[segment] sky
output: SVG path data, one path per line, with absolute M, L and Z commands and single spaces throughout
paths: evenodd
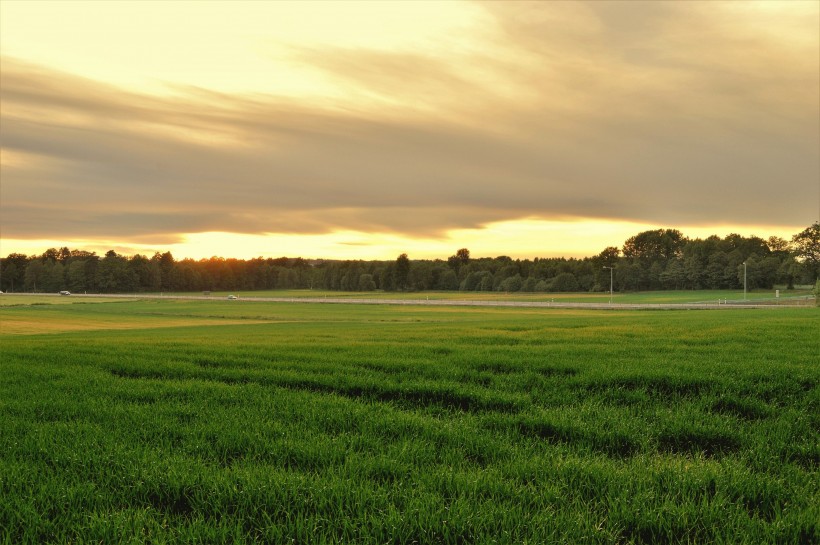
M 476 257 L 507 255 L 515 258 L 592 256 L 644 230 L 675 227 L 691 238 L 731 234 L 790 237 L 820 218 L 820 0 L 743 1 L 335 2 L 0 1 L 0 254 L 36 254 L 58 246 L 128 255 L 170 251 L 178 258 L 281 256 L 342 259 L 446 258 L 465 246 Z

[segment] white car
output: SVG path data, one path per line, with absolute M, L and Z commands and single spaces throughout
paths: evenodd
M 228 295 L 227 298 L 229 300 L 234 300 L 238 299 L 237 296 L 233 295 Z
M 65 291 L 60 291 L 59 294 L 63 296 L 68 296 L 72 294 L 68 291 L 63 290 Z

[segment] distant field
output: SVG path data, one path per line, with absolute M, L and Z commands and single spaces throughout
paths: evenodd
M 121 300 L 88 304 L 89 299 L 45 297 L 34 305 L 9 305 L 3 295 L 0 310 L 0 541 L 7 543 L 613 543 L 820 543 L 820 310 L 809 308 L 751 311 L 608 311 L 465 307 L 333 305 L 191 300 Z
M 0 295 L 0 307 L 5 306 L 21 306 L 66 304 L 89 303 L 94 303 L 118 301 L 120 299 L 112 298 L 84 298 L 80 301 L 78 297 L 66 296 L 60 296 L 57 294 L 25 294 L 6 294 Z
M 492 292 L 461 292 L 455 291 L 433 292 L 347 292 L 313 290 L 262 290 L 252 291 L 212 292 L 213 296 L 226 296 L 231 294 L 243 297 L 274 297 L 311 298 L 320 297 L 337 298 L 341 297 L 364 298 L 463 300 L 492 301 L 496 300 L 513 301 L 553 301 L 576 302 L 608 302 L 610 298 L 609 293 L 514 293 Z M 614 293 L 613 302 L 620 303 L 686 303 L 713 302 L 719 300 L 741 301 L 744 297 L 742 291 L 732 290 L 683 290 L 679 291 L 665 291 L 626 293 Z M 800 290 L 781 290 L 780 297 L 783 301 L 794 298 L 804 298 L 813 294 L 809 288 Z M 775 292 L 772 290 L 747 292 L 747 300 L 760 300 L 775 299 Z M 180 293 L 176 295 L 193 295 Z
M 226 297 L 231 294 L 243 298 L 261 298 L 270 297 L 299 299 L 306 298 L 332 298 L 428 300 L 483 301 L 515 301 L 593 303 L 609 303 L 610 293 L 518 293 L 484 292 L 345 292 L 317 290 L 261 290 L 255 291 L 206 292 L 212 297 Z M 738 302 L 745 300 L 743 292 L 735 290 L 682 290 L 627 293 L 615 293 L 612 299 L 614 304 L 673 303 L 715 303 L 719 300 L 723 301 Z M 812 289 L 796 289 L 794 290 L 781 290 L 778 298 L 773 290 L 750 291 L 746 295 L 746 300 L 756 302 L 776 302 L 787 303 L 805 299 L 812 296 Z M 177 297 L 203 296 L 203 292 L 164 292 L 147 294 L 129 294 L 136 298 L 142 295 Z M 78 296 L 60 297 L 55 294 L 43 294 L 39 302 L 56 302 L 55 298 L 67 303 Z M 19 304 L 19 300 L 15 300 L 15 295 L 11 293 L 11 297 L 0 297 L 0 305 Z

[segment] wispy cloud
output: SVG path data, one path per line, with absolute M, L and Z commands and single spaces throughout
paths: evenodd
M 2 60 L 2 195 L 0 227 L 6 238 L 96 237 L 160 244 L 175 240 L 179 233 L 218 231 L 242 233 L 322 233 L 341 229 L 429 236 L 515 218 L 591 218 L 694 225 L 714 223 L 804 225 L 816 218 L 820 157 L 820 53 L 817 3 L 798 3 L 799 17 L 787 10 L 766 11 L 752 3 L 479 3 L 491 22 L 474 35 L 476 47 L 442 52 L 292 46 L 286 50 L 292 62 L 315 72 L 345 91 L 346 100 L 301 100 L 264 94 L 229 95 L 194 87 L 176 87 L 165 96 L 133 92 L 6 56 Z

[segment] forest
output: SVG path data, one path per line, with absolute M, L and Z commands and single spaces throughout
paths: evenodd
M 175 259 L 171 252 L 126 256 L 109 251 L 103 255 L 67 247 L 47 249 L 42 255 L 10 254 L 0 260 L 0 290 L 8 292 L 56 292 L 61 290 L 92 293 L 239 291 L 282 289 L 313 289 L 347 291 L 413 291 L 440 290 L 520 292 L 590 292 L 610 290 L 627 291 L 699 289 L 742 289 L 745 281 L 748 290 L 814 284 L 820 274 L 820 220 L 788 240 L 778 237 L 763 238 L 734 234 L 691 239 L 675 228 L 644 231 L 626 240 L 621 247 L 609 246 L 597 255 L 583 258 L 550 258 L 516 259 L 504 256 L 474 258 L 465 247 L 445 259 L 412 259 L 404 253 L 390 261 L 304 259 L 299 257 L 239 259 L 216 257 L 208 259 Z

